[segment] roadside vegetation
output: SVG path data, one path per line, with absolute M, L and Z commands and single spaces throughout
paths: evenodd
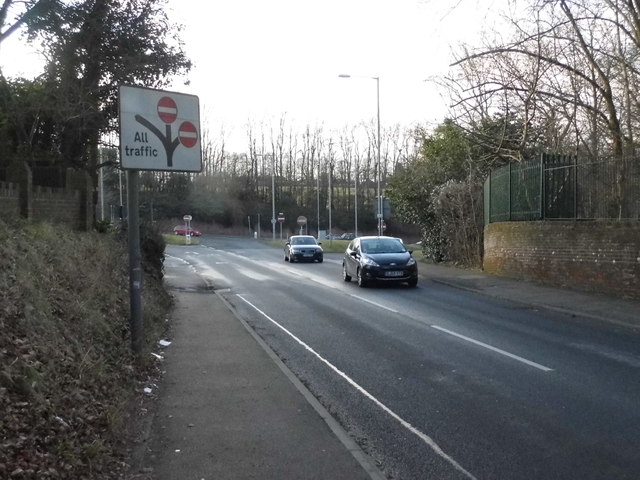
M 151 221 L 192 215 L 199 226 L 268 234 L 271 216 L 281 212 L 286 218 L 282 225 L 287 234 L 296 231 L 298 218 L 304 216 L 317 231 L 332 224 L 334 231 L 353 232 L 356 216 L 360 233 L 375 233 L 378 184 L 386 198 L 384 216 L 389 234 L 404 237 L 403 224 L 418 228 L 425 258 L 471 266 L 481 265 L 483 250 L 483 183 L 491 169 L 512 163 L 538 159 L 541 153 L 571 155 L 584 164 L 610 159 L 636 158 L 640 123 L 634 89 L 640 78 L 635 59 L 640 48 L 640 30 L 635 2 L 599 0 L 584 2 L 529 0 L 495 13 L 503 18 L 475 44 L 453 46 L 452 66 L 448 74 L 436 80 L 451 106 L 448 117 L 437 124 L 403 128 L 398 125 L 383 125 L 378 143 L 375 119 L 337 131 L 294 124 L 283 115 L 277 125 L 247 123 L 245 152 L 229 152 L 223 135 L 202 132 L 203 169 L 201 173 L 145 172 L 141 176 L 141 216 Z M 8 0 L 0 25 L 0 42 L 22 30 L 26 39 L 41 42 L 48 64 L 37 79 L 5 78 L 0 71 L 0 181 L 16 182 L 15 174 L 28 166 L 41 186 L 66 187 L 53 181 L 70 168 L 88 173 L 96 189 L 101 171 L 107 206 L 121 205 L 120 174 L 116 150 L 109 140 L 117 130 L 117 88 L 122 83 L 162 89 L 192 67 L 180 39 L 181 26 L 173 24 L 164 11 L 166 0 L 148 0 L 131 8 L 112 2 L 52 2 Z M 618 204 L 629 181 L 619 171 L 604 187 Z M 451 8 L 465 8 L 463 2 Z
M 162 285 L 162 253 L 164 245 L 152 231 L 143 235 L 145 351 L 137 359 L 130 354 L 127 248 L 122 233 L 79 233 L 57 226 L 19 222 L 10 224 L 0 221 L 0 378 L 0 478 L 23 479 L 105 479 L 120 478 L 126 468 L 126 446 L 134 401 L 143 388 L 141 382 L 154 372 L 154 361 L 148 350 L 164 331 L 171 300 Z
M 163 234 L 162 236 L 165 243 L 175 245 L 198 245 L 200 242 L 199 238 L 195 237 L 190 237 L 188 244 L 185 236 L 170 234 Z

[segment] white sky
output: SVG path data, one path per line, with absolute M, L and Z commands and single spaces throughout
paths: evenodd
M 465 41 L 472 42 L 492 18 L 493 10 L 502 7 L 508 0 L 169 0 L 170 19 L 186 26 L 182 34 L 187 54 L 195 64 L 186 87 L 181 80 L 174 83 L 172 90 L 196 95 L 200 98 L 201 120 L 214 139 L 224 127 L 228 150 L 246 151 L 246 123 L 272 125 L 277 125 L 283 114 L 298 132 L 308 125 L 324 125 L 325 130 L 332 130 L 374 119 L 376 115 L 376 81 L 370 77 L 380 76 L 380 114 L 383 127 L 395 124 L 405 126 L 440 122 L 446 114 L 446 100 L 441 98 L 433 83 L 423 80 L 446 73 L 451 57 L 451 47 Z M 1 44 L 0 63 L 6 76 L 23 74 L 28 77 L 39 73 L 37 54 L 25 54 L 19 36 Z M 342 73 L 353 75 L 350 79 L 337 78 Z

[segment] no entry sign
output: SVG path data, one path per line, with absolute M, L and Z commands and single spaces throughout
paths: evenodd
M 202 162 L 200 138 L 199 100 L 196 96 L 172 92 L 128 86 L 121 86 L 119 91 L 120 107 L 120 145 L 122 166 L 126 169 L 139 170 L 156 170 L 198 172 L 202 170 Z
M 162 121 L 166 124 L 171 124 L 176 120 L 178 111 L 177 106 L 174 100 L 170 97 L 162 97 L 158 102 L 158 108 L 157 106 L 158 115 Z
M 190 122 L 184 122 L 180 125 L 179 132 L 179 137 L 180 143 L 184 146 L 188 148 L 194 147 L 197 142 L 198 138 L 198 134 L 196 126 Z

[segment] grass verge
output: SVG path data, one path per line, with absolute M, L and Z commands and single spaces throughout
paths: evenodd
M 172 234 L 163 234 L 162 236 L 166 244 L 179 245 L 197 245 L 201 242 L 198 237 L 190 237 L 190 243 L 187 243 L 187 240 L 185 236 L 178 235 Z
M 83 479 L 120 479 L 127 463 L 124 450 L 131 407 L 139 382 L 155 367 L 148 351 L 137 359 L 130 354 L 128 280 L 126 244 L 118 234 L 81 233 L 46 224 L 24 223 L 6 224 L 0 221 L 0 369 L 0 478 L 33 479 L 52 478 Z M 146 345 L 153 345 L 166 326 L 166 315 L 171 303 L 160 276 L 149 271 L 143 291 Z

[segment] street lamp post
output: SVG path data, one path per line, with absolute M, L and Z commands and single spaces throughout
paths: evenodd
M 354 234 L 357 238 L 358 234 L 358 184 L 359 168 L 359 164 L 356 156 L 356 167 L 354 183 L 354 195 L 355 225 Z
M 380 182 L 381 182 L 381 147 L 380 114 L 380 95 L 379 82 L 380 78 L 377 76 L 375 77 L 363 77 L 366 78 L 370 78 L 376 80 L 376 93 L 377 115 L 377 155 L 376 178 L 376 205 L 377 203 L 376 211 L 378 236 L 382 235 L 383 220 L 382 201 Z M 352 75 L 348 74 L 340 74 L 339 78 L 352 78 Z
M 318 163 L 317 170 L 316 185 L 317 207 L 317 235 L 319 241 L 320 239 L 319 237 L 320 233 L 320 185 L 319 181 L 320 175 L 320 156 L 318 156 Z
M 271 221 L 272 225 L 272 240 L 275 241 L 276 237 L 276 221 L 277 223 L 275 212 L 275 162 L 274 157 L 275 156 L 271 155 L 272 159 L 271 165 L 272 195 L 272 217 Z
M 275 159 L 273 154 L 256 153 L 255 156 L 262 157 L 271 156 L 271 184 L 272 216 L 271 220 L 272 228 L 272 240 L 275 241 L 276 237 L 276 223 L 277 223 L 275 211 Z M 259 219 L 258 222 L 259 225 Z

